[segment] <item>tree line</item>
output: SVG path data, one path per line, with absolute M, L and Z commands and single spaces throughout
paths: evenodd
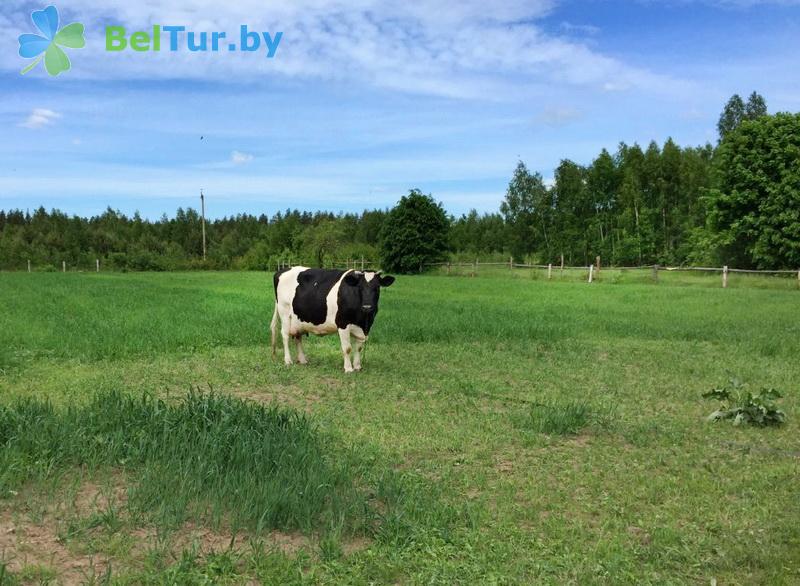
M 155 222 L 142 218 L 138 212 L 129 217 L 109 207 L 99 216 L 84 218 L 40 207 L 32 213 L 20 210 L 0 211 L 0 268 L 13 270 L 25 267 L 28 259 L 36 270 L 56 270 L 64 260 L 70 267 L 91 268 L 99 258 L 105 267 L 122 270 L 145 270 L 228 269 L 265 270 L 286 262 L 302 262 L 324 266 L 349 258 L 377 259 L 376 241 L 387 212 L 382 210 L 365 211 L 360 214 L 338 214 L 289 210 L 271 216 L 243 214 L 206 221 L 207 257 L 203 261 L 202 220 L 196 209 L 179 207 L 174 217 L 163 216 Z
M 718 121 L 719 144 L 681 147 L 671 139 L 645 146 L 621 143 L 613 153 L 603 149 L 588 166 L 565 159 L 557 167 L 551 184 L 519 161 L 498 212 L 480 214 L 474 210 L 458 217 L 448 215 L 432 196 L 413 190 L 392 209 L 345 213 L 286 211 L 271 216 L 243 214 L 206 221 L 207 257 L 203 259 L 201 218 L 196 210 L 179 208 L 174 216 L 151 221 L 136 214 L 128 216 L 110 208 L 98 216 L 83 218 L 45 209 L 0 211 L 0 268 L 20 270 L 29 260 L 38 270 L 56 270 L 64 260 L 72 267 L 91 268 L 97 258 L 111 268 L 123 270 L 230 269 L 265 270 L 284 262 L 329 266 L 351 259 L 380 260 L 385 268 L 411 273 L 425 263 L 461 258 L 506 259 L 510 255 L 521 262 L 560 263 L 585 266 L 601 255 L 605 263 L 622 266 L 655 264 L 670 265 L 725 264 L 742 268 L 797 268 L 800 264 L 800 115 L 768 114 L 765 100 L 755 92 L 745 102 L 737 94 L 728 101 Z

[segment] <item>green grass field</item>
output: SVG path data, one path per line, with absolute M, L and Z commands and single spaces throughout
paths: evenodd
M 267 331 L 273 303 L 270 275 L 252 273 L 130 274 L 0 273 L 0 584 L 78 582 L 123 584 L 310 583 L 509 583 L 800 584 L 800 294 L 793 285 L 719 288 L 607 278 L 591 285 L 576 280 L 552 281 L 499 271 L 479 278 L 432 276 L 402 277 L 384 293 L 361 373 L 344 375 L 337 337 L 310 338 L 305 345 L 310 365 L 288 367 L 270 358 Z M 718 404 L 699 395 L 733 376 L 782 391 L 787 423 L 781 428 L 748 428 L 704 421 Z

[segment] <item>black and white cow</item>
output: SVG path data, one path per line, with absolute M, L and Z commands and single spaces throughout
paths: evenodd
M 394 277 L 376 272 L 369 272 L 315 269 L 298 266 L 276 272 L 274 276 L 276 303 L 271 325 L 271 340 L 273 357 L 275 353 L 277 321 L 280 317 L 285 365 L 293 364 L 288 342 L 290 337 L 295 338 L 297 361 L 301 364 L 307 364 L 301 340 L 303 334 L 327 335 L 338 331 L 344 358 L 344 370 L 349 373 L 361 369 L 361 353 L 377 314 L 380 288 L 389 286 L 395 281 Z M 355 345 L 351 345 L 351 336 L 355 341 Z

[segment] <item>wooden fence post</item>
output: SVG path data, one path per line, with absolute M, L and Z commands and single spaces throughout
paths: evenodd
M 27 268 L 29 273 L 31 273 L 31 262 L 29 259 L 27 262 Z M 798 278 L 800 279 L 800 274 L 799 272 Z
M 601 258 L 598 254 L 598 256 L 596 256 L 596 270 L 598 274 L 599 275 L 601 267 Z
M 509 266 L 509 270 L 513 270 L 513 256 L 510 256 Z
M 723 268 L 723 277 L 722 284 L 723 288 L 727 288 L 728 282 L 728 267 L 726 264 Z
M 449 276 L 451 273 L 451 263 L 452 262 L 448 261 L 447 266 L 447 275 Z
M 548 280 L 551 280 L 552 276 L 552 263 L 548 264 Z
M 62 272 L 65 273 L 66 271 L 66 262 L 64 261 L 62 261 Z
M 593 282 L 593 275 L 594 265 L 590 264 L 588 268 L 589 268 L 589 271 L 588 282 L 591 283 Z
M 476 258 L 474 262 L 473 268 L 473 272 L 472 276 L 475 277 L 476 277 L 477 273 L 478 259 Z
M 798 269 L 798 287 L 800 287 L 800 269 Z
M 564 264 L 564 257 L 563 252 L 560 256 L 560 262 L 561 260 L 560 267 L 560 278 L 563 278 Z
M 96 272 L 100 273 L 100 263 L 99 259 L 96 259 Z

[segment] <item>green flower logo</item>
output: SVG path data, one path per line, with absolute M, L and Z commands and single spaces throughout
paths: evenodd
M 34 24 L 42 34 L 24 34 L 19 37 L 19 56 L 28 59 L 35 58 L 35 61 L 21 71 L 22 75 L 28 73 L 44 59 L 46 71 L 53 77 L 71 68 L 70 60 L 61 47 L 82 49 L 85 45 L 84 32 L 84 25 L 79 23 L 72 23 L 59 30 L 59 17 L 57 9 L 53 6 L 49 6 L 42 10 L 33 12 L 31 17 Z

